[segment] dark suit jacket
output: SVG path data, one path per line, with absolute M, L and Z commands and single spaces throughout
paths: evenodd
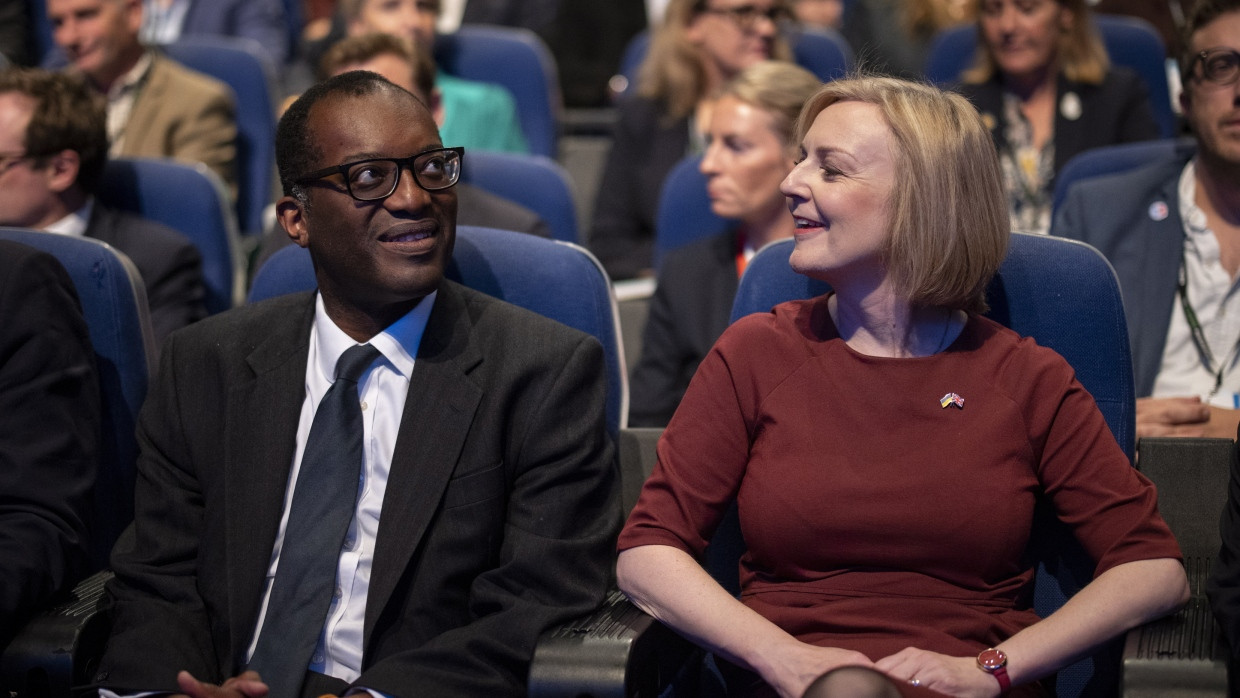
M 669 172 L 690 150 L 689 118 L 666 122 L 662 103 L 635 95 L 618 104 L 619 117 L 611 150 L 607 158 L 595 202 L 588 245 L 614 280 L 631 278 L 652 267 L 656 215 L 663 182 Z
M 736 233 L 727 232 L 670 251 L 663 261 L 644 330 L 641 356 L 631 378 L 630 425 L 637 427 L 662 427 L 668 423 L 699 364 L 728 325 L 738 283 L 736 272 Z
M 444 281 L 419 348 L 383 505 L 366 608 L 362 675 L 355 683 L 397 697 L 456 695 L 522 695 L 533 645 L 540 631 L 595 607 L 607 586 L 619 523 L 616 463 L 604 421 L 605 384 L 601 346 L 584 334 L 452 283 Z M 215 683 L 239 672 L 256 621 L 290 467 L 304 388 L 313 294 L 280 297 L 213 316 L 173 335 L 164 350 L 161 372 L 142 412 L 135 523 L 113 551 L 116 581 L 108 587 L 114 628 L 96 680 L 106 686 L 173 689 L 178 668 Z
M 182 36 L 196 35 L 245 37 L 254 39 L 270 60 L 272 69 L 278 69 L 290 58 L 289 32 L 282 0 L 191 0 L 181 30 Z
M 1240 440 L 1232 447 L 1229 469 L 1228 497 L 1221 516 L 1219 527 L 1222 543 L 1206 586 L 1207 595 L 1221 630 L 1230 648 L 1231 660 L 1229 667 L 1229 674 L 1240 667 Z M 1231 677 L 1230 681 L 1234 686 L 1236 679 Z M 1240 439 L 1240 429 L 1236 437 Z
M 1179 214 L 1178 179 L 1192 152 L 1182 149 L 1172 157 L 1132 172 L 1084 180 L 1072 186 L 1051 227 L 1051 234 L 1083 241 L 1100 250 L 1116 270 L 1123 297 L 1134 366 L 1136 392 L 1139 397 L 1150 396 L 1160 367 L 1173 305 L 1177 293 L 1178 275 L 1185 237 L 1183 222 Z M 1165 206 L 1165 217 L 1157 221 L 1151 207 L 1158 202 Z
M 205 293 L 201 256 L 190 240 L 175 230 L 132 213 L 106 208 L 96 201 L 86 231 L 86 236 L 108 243 L 130 258 L 142 277 L 150 310 L 153 332 L 157 348 L 171 332 L 204 317 L 206 313 L 203 303 Z
M 101 424 L 100 396 L 94 356 L 74 286 L 62 266 L 52 256 L 13 242 L 0 240 L 0 392 L 0 526 L 0 649 L 25 618 L 44 605 L 54 592 L 76 581 L 85 572 L 91 491 L 96 476 Z
M 1112 66 L 1103 83 L 1096 85 L 1073 82 L 1061 76 L 1058 81 L 1054 127 L 1054 173 L 1058 173 L 1071 157 L 1091 148 L 1121 143 L 1158 139 L 1159 132 L 1144 85 L 1134 71 L 1122 66 Z M 1002 103 L 1002 84 L 996 76 L 985 84 L 961 84 L 957 90 L 970 100 L 988 122 L 996 147 L 1002 153 L 1007 146 L 1005 135 L 1007 126 Z M 1079 97 L 1081 108 L 1079 118 L 1069 120 L 1061 107 L 1064 95 L 1069 92 L 1075 93 Z
M 529 234 L 548 239 L 552 238 L 550 227 L 537 213 L 517 203 L 465 182 L 459 182 L 454 186 L 458 199 L 458 225 L 480 226 Z M 274 227 L 264 233 L 254 267 L 255 272 L 273 253 L 293 243 L 277 222 Z

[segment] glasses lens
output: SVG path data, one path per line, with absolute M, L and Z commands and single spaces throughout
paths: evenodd
M 452 186 L 457 182 L 460 172 L 460 157 L 457 152 L 450 150 L 437 150 L 420 155 L 414 161 L 412 168 L 420 185 L 427 190 L 443 189 Z
M 1203 75 L 1209 81 L 1221 84 L 1229 84 L 1235 80 L 1240 69 L 1240 53 L 1227 49 L 1219 49 L 1205 52 L 1202 59 Z
M 366 200 L 385 197 L 394 189 L 398 172 L 397 164 L 388 160 L 376 160 L 357 163 L 350 167 L 347 174 L 347 182 L 351 193 L 355 198 Z

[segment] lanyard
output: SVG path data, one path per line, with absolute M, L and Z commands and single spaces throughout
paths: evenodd
M 1224 361 L 1215 370 L 1215 361 L 1200 323 L 1187 297 L 1186 278 L 1186 260 L 1182 257 L 1178 280 L 1178 293 L 1185 318 L 1190 330 L 1191 337 L 1208 371 L 1214 373 L 1215 377 L 1214 386 L 1209 395 L 1213 397 L 1220 389 L 1226 368 L 1240 349 L 1240 336 L 1233 346 Z

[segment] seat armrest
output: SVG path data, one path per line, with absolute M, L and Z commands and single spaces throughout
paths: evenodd
M 91 576 L 81 582 L 51 607 L 33 618 L 19 630 L 0 657 L 0 686 L 6 694 L 13 693 L 19 698 L 70 698 L 74 686 L 87 685 L 102 654 L 108 632 L 106 619 L 100 609 L 105 583 L 114 575 L 106 569 Z
M 575 698 L 579 696 L 598 698 L 628 698 L 658 695 L 690 661 L 700 659 L 702 651 L 632 604 L 618 590 L 611 592 L 601 606 L 589 615 L 543 633 L 535 650 L 529 677 L 529 695 L 533 698 Z

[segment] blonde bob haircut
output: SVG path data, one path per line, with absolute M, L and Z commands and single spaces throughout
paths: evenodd
M 702 99 L 707 98 L 709 89 L 702 51 L 687 38 L 687 30 L 692 21 L 708 7 L 707 0 L 669 0 L 663 21 L 654 31 L 647 54 L 640 67 L 637 78 L 637 94 L 663 103 L 667 120 L 673 122 L 691 114 Z M 771 58 L 778 60 L 791 60 L 791 51 L 782 36 L 776 33 Z M 775 6 L 787 5 L 786 0 L 776 0 Z
M 882 256 L 895 291 L 913 305 L 985 312 L 985 289 L 1005 257 L 1011 232 L 1002 172 L 991 136 L 974 107 L 964 97 L 923 84 L 893 78 L 864 75 L 827 83 L 804 107 L 796 123 L 796 141 L 801 142 L 819 114 L 833 103 L 852 101 L 874 105 L 879 110 L 891 135 L 895 180 L 884 213 L 889 218 L 889 236 Z
M 822 82 L 811 72 L 795 64 L 783 61 L 766 60 L 757 63 L 745 69 L 723 87 L 719 97 L 729 96 L 763 111 L 772 117 L 772 129 L 782 142 L 791 147 L 793 143 L 793 127 L 803 106 L 822 86 Z
M 1091 84 L 1102 84 L 1110 67 L 1108 54 L 1092 20 L 1092 14 L 1084 0 L 1053 0 L 1060 8 L 1068 11 L 1072 18 L 1070 25 L 1059 32 L 1055 54 L 1060 72 L 1068 79 L 1077 82 Z M 971 9 L 977 19 L 978 49 L 972 66 L 961 75 L 962 81 L 969 84 L 980 84 L 990 81 L 999 71 L 991 49 L 982 36 L 980 25 L 983 0 L 973 0 Z

